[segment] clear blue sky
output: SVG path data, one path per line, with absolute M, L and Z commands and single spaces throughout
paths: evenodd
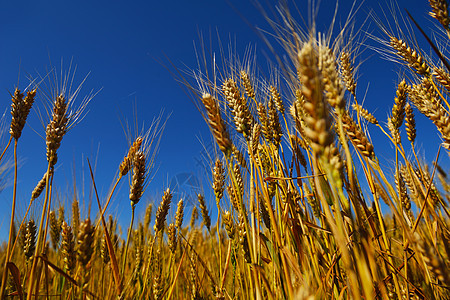
M 149 124 L 164 108 L 165 116 L 171 114 L 164 132 L 156 162 L 158 169 L 155 179 L 151 182 L 137 211 L 142 212 L 151 197 L 159 203 L 161 193 L 176 176 L 187 173 L 193 173 L 202 179 L 202 169 L 197 162 L 203 155 L 202 139 L 207 146 L 211 140 L 207 126 L 193 103 L 163 64 L 168 64 L 167 57 L 179 69 L 196 68 L 196 63 L 193 44 L 198 42 L 198 33 L 203 32 L 205 36 L 218 30 L 226 43 L 230 34 L 236 41 L 237 49 L 242 55 L 248 44 L 257 45 L 259 62 L 264 66 L 264 44 L 254 33 L 252 26 L 269 27 L 249 0 L 231 0 L 234 9 L 224 0 L 164 1 L 1 1 L 0 6 L 0 111 L 6 111 L 8 125 L 10 121 L 9 109 L 10 95 L 19 81 L 19 88 L 24 88 L 32 78 L 45 73 L 50 63 L 59 68 L 61 60 L 68 66 L 71 59 L 77 67 L 76 82 L 80 81 L 86 74 L 90 74 L 80 94 L 80 99 L 91 91 L 101 90 L 89 104 L 87 116 L 64 137 L 60 150 L 56 173 L 57 181 L 56 190 L 64 197 L 71 192 L 74 165 L 80 189 L 83 176 L 86 186 L 90 183 L 85 159 L 97 160 L 96 180 L 103 201 L 120 163 L 127 150 L 127 141 L 121 123 L 125 121 Z M 369 49 L 361 55 L 364 62 L 360 69 L 358 93 L 361 99 L 368 90 L 365 106 L 383 122 L 391 108 L 398 77 L 396 64 L 382 60 L 378 54 Z M 44 131 L 36 112 L 32 111 L 19 143 L 21 166 L 19 171 L 18 216 L 23 215 L 32 190 L 46 169 Z M 128 189 L 125 183 L 111 206 L 110 212 L 119 216 L 125 227 L 130 217 Z M 9 225 L 12 191 L 10 186 L 0 194 L 0 239 L 4 239 Z M 408 7 L 417 18 L 423 21 L 428 10 L 427 0 L 397 1 L 400 7 Z M 317 22 L 320 29 L 327 27 L 336 2 L 323 0 Z M 356 15 L 358 20 L 365 19 L 370 7 L 379 12 L 379 1 L 367 1 Z M 439 141 L 435 131 L 428 135 L 418 127 L 418 142 L 426 143 L 430 135 L 434 142 Z M 340 10 L 343 21 L 350 1 L 341 1 Z M 300 0 L 297 4 L 307 17 L 307 0 Z M 383 137 L 372 135 L 378 153 L 377 144 L 387 142 Z M 36 106 L 43 109 L 42 98 L 37 100 Z M 367 30 L 377 33 L 375 26 L 370 25 Z M 428 154 L 433 157 L 435 149 L 431 149 Z M 39 216 L 36 209 L 32 215 Z M 373 128 L 370 132 L 379 132 Z

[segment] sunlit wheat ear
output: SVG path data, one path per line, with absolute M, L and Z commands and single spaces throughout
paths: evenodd
M 448 91 L 450 91 L 450 74 L 442 68 L 435 67 L 433 70 L 433 75 L 440 84 Z
M 324 87 L 320 71 L 318 68 L 318 61 L 317 52 L 311 42 L 305 43 L 298 55 L 298 72 L 301 77 L 300 81 L 302 82 L 302 94 L 305 99 L 304 109 L 309 114 L 304 119 L 307 126 L 304 130 L 306 135 L 311 142 L 311 147 L 314 152 L 320 155 L 323 151 L 325 147 L 329 146 L 333 140 L 333 136 L 331 128 L 331 122 L 327 104 L 323 96 Z
M 260 138 L 261 134 L 261 125 L 258 123 L 254 123 L 252 130 L 252 134 L 250 140 L 250 142 L 248 148 L 248 153 L 250 157 L 258 155 L 257 154 L 257 152 Z
M 421 113 L 428 117 L 435 125 L 440 132 L 445 144 L 448 145 L 450 142 L 450 117 L 448 113 L 441 103 L 439 96 L 432 85 L 428 79 L 424 78 L 421 84 L 413 86 L 410 93 L 411 95 L 411 100 Z
M 203 223 L 208 230 L 209 232 L 211 229 L 211 220 L 209 214 L 208 209 L 205 202 L 204 196 L 200 194 L 197 195 L 197 196 L 201 212 L 203 220 Z
M 174 223 L 171 223 L 168 227 L 167 236 L 168 234 L 168 244 L 169 250 L 173 253 L 175 253 L 177 244 L 177 235 L 176 230 L 177 230 Z
M 103 264 L 108 264 L 108 263 L 110 260 L 109 252 L 108 251 L 106 238 L 102 237 L 101 241 L 100 250 L 100 256 L 102 260 Z
M 448 4 L 446 0 L 429 0 L 430 8 L 431 6 L 432 10 L 429 14 L 431 16 L 437 20 L 438 20 L 441 25 L 447 30 L 449 30 L 449 26 L 450 20 L 448 10 Z
M 408 139 L 413 145 L 416 137 L 416 126 L 414 114 L 413 110 L 409 102 L 405 105 L 405 125 Z
M 356 96 L 356 82 L 354 78 L 354 69 L 350 59 L 350 53 L 346 51 L 341 52 L 340 61 L 340 68 L 341 74 L 344 80 L 345 85 L 348 91 L 354 96 Z
M 282 125 L 281 127 L 279 116 L 273 100 L 271 98 L 268 103 L 268 118 L 269 126 L 271 127 L 272 139 L 274 145 L 278 148 L 279 144 L 280 145 L 283 134 Z
M 207 112 L 208 122 L 212 131 L 213 135 L 215 138 L 221 151 L 228 157 L 231 153 L 232 145 L 228 131 L 225 123 L 221 116 L 220 109 L 215 99 L 209 94 L 205 93 L 202 97 L 202 101 L 204 105 Z
M 229 198 L 233 208 L 237 211 L 240 211 L 240 206 L 237 200 L 237 197 L 234 192 L 232 185 L 229 185 L 226 187 Z
M 61 250 L 63 259 L 64 267 L 65 270 L 71 272 L 75 267 L 75 247 L 73 234 L 72 229 L 66 222 L 62 222 L 62 233 Z
M 91 224 L 90 219 L 87 219 L 81 223 L 78 233 L 77 242 L 77 259 L 82 266 L 86 266 L 91 259 L 93 252 L 94 232 L 95 228 Z
M 159 207 L 158 207 L 155 218 L 155 221 L 154 230 L 156 234 L 164 229 L 164 222 L 166 221 L 166 217 L 169 209 L 172 197 L 172 195 L 169 189 L 166 189 L 166 190 L 163 195 L 162 200 Z
M 225 171 L 222 162 L 218 159 L 216 159 L 213 171 L 213 181 L 212 185 L 216 199 L 217 203 L 218 202 L 222 199 L 225 187 Z
M 352 106 L 355 111 L 359 111 L 360 114 L 364 119 L 373 124 L 378 124 L 378 120 L 366 109 L 364 108 L 360 105 L 355 103 Z
M 299 135 L 301 136 L 302 144 L 301 144 L 304 149 L 307 149 L 309 144 L 310 144 L 309 139 L 306 135 L 305 130 L 307 126 L 304 119 L 305 118 L 307 117 L 307 113 L 304 110 L 305 99 L 304 99 L 303 95 L 300 90 L 296 90 L 296 98 L 295 100 L 290 107 L 290 114 L 292 117 L 294 121 L 295 125 L 295 127 Z
M 243 198 L 244 192 L 244 182 L 242 176 L 241 170 L 239 166 L 240 165 L 235 164 L 233 168 L 233 173 L 235 177 L 237 185 L 238 192 Z
M 401 170 L 400 172 L 396 172 L 395 178 L 395 182 L 399 196 L 399 199 L 403 209 L 408 212 L 411 208 L 411 201 L 408 194 L 407 193 L 406 185 L 402 175 Z
M 46 172 L 33 190 L 31 198 L 33 199 L 37 199 L 40 196 L 46 185 L 47 177 L 47 172 Z M 49 176 L 50 178 L 53 174 L 54 170 L 53 166 L 52 168 L 50 168 Z
M 133 160 L 135 156 L 135 155 L 140 149 L 143 141 L 143 137 L 137 137 L 129 149 L 127 154 L 124 158 L 119 167 L 119 169 L 121 176 L 125 176 L 132 167 L 133 165 Z
M 401 140 L 400 133 L 398 127 L 396 127 L 393 123 L 392 118 L 388 118 L 387 124 L 388 126 L 388 128 L 391 134 L 392 140 L 393 138 L 394 143 L 398 145 L 401 144 Z
M 279 112 L 283 115 L 284 115 L 285 110 L 283 102 L 280 94 L 278 90 L 275 86 L 270 86 L 269 89 L 270 95 L 275 104 L 276 107 Z
M 55 211 L 51 210 L 49 214 L 50 228 L 50 235 L 52 243 L 52 245 L 55 250 L 58 248 L 61 234 L 61 228 L 56 217 Z
M 34 102 L 34 99 L 36 95 L 36 90 L 28 91 L 26 97 L 17 87 L 12 97 L 11 112 L 12 118 L 10 128 L 10 133 L 12 137 L 17 141 L 20 137 L 28 116 L 32 106 Z
M 256 99 L 255 98 L 255 91 L 251 81 L 249 75 L 246 71 L 242 70 L 240 73 L 240 77 L 246 93 L 248 98 Z
M 68 102 L 62 94 L 55 99 L 53 108 L 52 119 L 46 129 L 47 159 L 51 167 L 55 165 L 57 161 L 57 150 L 60 146 L 63 137 L 67 131 L 68 127 L 69 117 L 68 119 L 67 108 Z
M 36 245 L 36 231 L 37 229 L 35 223 L 33 219 L 30 219 L 26 225 L 24 233 L 25 231 L 24 249 L 23 247 L 24 254 L 28 262 L 30 260 L 34 253 Z
M 226 231 L 230 239 L 233 240 L 235 231 L 234 226 L 234 224 L 232 216 L 230 212 L 225 210 L 223 213 L 223 223 L 224 221 Z
M 234 117 L 234 122 L 236 127 L 236 131 L 243 134 L 248 139 L 250 132 L 253 121 L 253 118 L 249 110 L 246 99 L 241 95 L 236 83 L 233 79 L 227 79 L 223 84 L 222 89 L 226 99 L 229 107 Z
M 403 79 L 398 86 L 396 93 L 396 96 L 394 100 L 394 105 L 392 109 L 392 116 L 391 121 L 394 128 L 398 129 L 402 125 L 404 117 L 405 117 L 405 109 L 407 93 L 407 88 L 406 81 Z
M 319 59 L 321 63 L 322 69 L 321 68 L 324 87 L 324 89 L 326 92 L 326 98 L 329 104 L 337 111 L 341 111 L 345 109 L 344 88 L 339 75 L 336 62 L 336 58 L 332 50 L 325 46 L 319 46 Z
M 130 194 L 129 196 L 132 206 L 136 205 L 139 201 L 143 194 L 144 186 L 146 175 L 146 159 L 145 155 L 142 151 L 138 151 L 135 155 L 133 162 L 133 175 L 130 190 Z
M 197 206 L 194 206 L 191 213 L 190 226 L 191 229 L 193 229 L 195 225 L 195 223 L 198 218 L 198 211 Z
M 395 53 L 412 69 L 420 75 L 428 76 L 430 72 L 430 68 L 424 58 L 418 51 L 413 49 L 404 41 L 395 37 L 391 36 L 390 39 L 390 46 L 396 51 Z
M 408 169 L 409 168 L 404 165 L 400 166 L 400 171 L 405 184 L 409 190 L 412 200 L 418 203 L 423 199 L 420 192 L 419 191 L 420 187 L 420 183 L 416 181 L 414 177 L 411 174 Z
M 198 273 L 197 266 L 197 259 L 198 259 L 194 252 L 192 252 L 191 255 L 189 262 L 190 262 L 189 267 L 189 277 L 190 283 L 191 299 L 199 299 L 200 297 L 199 292 L 197 286 L 197 271 Z
M 177 209 L 175 217 L 175 226 L 179 231 L 182 227 L 184 214 L 184 200 L 182 199 L 180 199 L 177 205 Z
M 345 113 L 342 118 L 344 128 L 351 141 L 356 148 L 359 149 L 364 156 L 371 158 L 374 156 L 373 145 L 369 141 L 363 131 L 349 115 Z

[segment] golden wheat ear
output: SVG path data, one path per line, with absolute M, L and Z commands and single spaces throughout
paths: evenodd
M 170 189 L 166 189 L 164 192 L 161 203 L 157 210 L 155 218 L 155 223 L 154 228 L 155 234 L 162 231 L 164 229 L 164 225 L 168 211 L 169 210 L 172 197 L 172 192 L 171 194 Z
M 206 93 L 202 95 L 202 101 L 204 105 L 207 112 L 208 120 L 210 127 L 218 145 L 221 151 L 228 157 L 231 153 L 232 145 L 230 137 L 227 129 L 226 124 L 222 118 L 221 114 L 220 109 L 216 101 L 210 94 Z

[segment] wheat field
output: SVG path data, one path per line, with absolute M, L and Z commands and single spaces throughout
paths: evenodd
M 352 24 L 344 24 L 337 35 L 318 32 L 313 23 L 308 29 L 299 26 L 287 9 L 278 9 L 281 23 L 271 23 L 279 47 L 272 52 L 274 64 L 268 77 L 259 72 L 251 57 L 239 62 L 235 56 L 210 59 L 205 53 L 198 53 L 200 64 L 185 72 L 175 72 L 191 96 L 210 131 L 217 150 L 210 163 L 208 192 L 200 193 L 190 215 L 185 214 L 185 199 L 175 199 L 170 188 L 165 189 L 159 203 L 143 204 L 141 200 L 150 180 L 160 140 L 165 138 L 162 118 L 156 118 L 150 127 L 133 137 L 122 161 L 117 161 L 117 175 L 106 199 L 98 197 L 94 173 L 89 162 L 87 170 L 94 187 L 93 207 L 99 210 L 95 218 L 82 214 L 76 197 L 56 202 L 53 178 L 58 177 L 58 150 L 70 128 L 78 124 L 93 94 L 78 100 L 79 88 L 72 89 L 69 75 L 53 85 L 45 130 L 47 168 L 30 196 L 25 216 L 17 216 L 18 145 L 31 108 L 42 96 L 40 85 L 35 81 L 22 90 L 18 86 L 12 91 L 10 137 L 0 157 L 0 164 L 8 152 L 13 156 L 13 189 L 8 239 L 0 249 L 1 299 L 450 299 L 450 179 L 441 164 L 450 152 L 450 69 L 447 47 L 450 36 L 450 19 L 446 0 L 429 0 L 429 14 L 437 25 L 430 29 L 421 26 L 421 21 L 402 12 L 403 18 L 394 18 L 389 26 L 375 18 L 384 36 L 368 36 L 380 44 L 378 51 L 403 69 L 385 120 L 379 120 L 364 107 L 363 93 L 358 90 L 358 50 L 352 40 Z M 417 151 L 416 114 L 425 117 L 442 139 L 433 161 L 426 161 Z M 108 208 L 120 182 L 129 182 L 131 224 L 120 224 Z M 391 166 L 381 162 L 378 155 L 388 142 L 392 149 Z M 36 206 L 36 198 L 42 201 L 42 210 L 34 214 L 27 213 Z M 385 143 L 378 145 L 372 141 L 371 134 L 383 136 Z M 399 20 L 405 21 L 410 30 L 403 32 Z M 139 218 L 136 209 L 145 213 Z

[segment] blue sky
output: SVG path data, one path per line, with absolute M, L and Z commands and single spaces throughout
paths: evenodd
M 57 192 L 66 197 L 72 191 L 74 167 L 78 186 L 82 187 L 83 177 L 86 187 L 90 182 L 85 159 L 97 160 L 96 179 L 101 198 L 106 195 L 120 162 L 127 150 L 127 140 L 122 126 L 124 122 L 150 125 L 152 119 L 164 109 L 164 116 L 170 115 L 161 141 L 159 153 L 156 160 L 157 174 L 148 187 L 136 212 L 144 211 L 146 202 L 155 199 L 158 204 L 162 192 L 173 180 L 192 173 L 201 178 L 206 178 L 198 164 L 205 152 L 201 141 L 208 147 L 211 141 L 208 129 L 196 107 L 164 65 L 170 65 L 168 59 L 179 69 L 197 68 L 193 44 L 199 41 L 199 31 L 207 37 L 212 30 L 214 39 L 217 28 L 223 41 L 227 42 L 230 35 L 236 42 L 236 48 L 242 55 L 249 44 L 257 46 L 258 60 L 264 66 L 267 50 L 263 41 L 256 36 L 252 27 L 270 28 L 250 0 L 210 0 L 185 0 L 164 1 L 1 1 L 0 9 L 0 113 L 6 112 L 6 123 L 10 121 L 9 108 L 10 94 L 19 81 L 19 88 L 24 88 L 32 78 L 45 74 L 50 65 L 68 67 L 71 61 L 76 65 L 75 82 L 79 82 L 89 73 L 80 95 L 80 99 L 93 90 L 98 93 L 88 106 L 85 118 L 64 137 L 60 150 L 56 174 L 58 178 Z M 398 77 L 399 66 L 381 59 L 379 54 L 367 48 L 360 57 L 364 62 L 360 69 L 358 92 L 361 99 L 368 90 L 365 106 L 383 122 L 391 108 Z M 32 111 L 19 143 L 19 157 L 22 165 L 19 171 L 18 216 L 23 215 L 32 190 L 46 169 L 44 130 L 36 111 Z M 122 186 L 109 211 L 119 216 L 125 227 L 130 217 L 127 182 Z M 0 239 L 4 239 L 9 223 L 12 190 L 9 186 L 0 195 Z M 419 20 L 425 20 L 428 9 L 426 0 L 401 1 L 397 1 L 400 7 L 408 7 Z M 319 28 L 326 28 L 334 10 L 335 1 L 322 0 L 318 21 Z M 380 13 L 378 1 L 366 1 L 358 13 L 357 20 L 365 19 L 370 7 Z M 427 134 L 418 127 L 418 141 L 424 143 L 439 141 L 437 133 Z M 343 20 L 351 1 L 341 1 L 340 11 Z M 387 142 L 383 137 L 373 134 L 375 146 Z M 308 12 L 306 0 L 297 1 L 302 12 Z M 421 148 L 431 159 L 436 149 Z M 391 156 L 389 149 L 382 149 L 382 155 Z M 370 24 L 367 30 L 376 33 L 376 27 Z M 43 110 L 41 98 L 35 105 Z M 31 213 L 36 217 L 39 211 L 35 210 Z M 373 127 L 371 132 L 378 133 Z

